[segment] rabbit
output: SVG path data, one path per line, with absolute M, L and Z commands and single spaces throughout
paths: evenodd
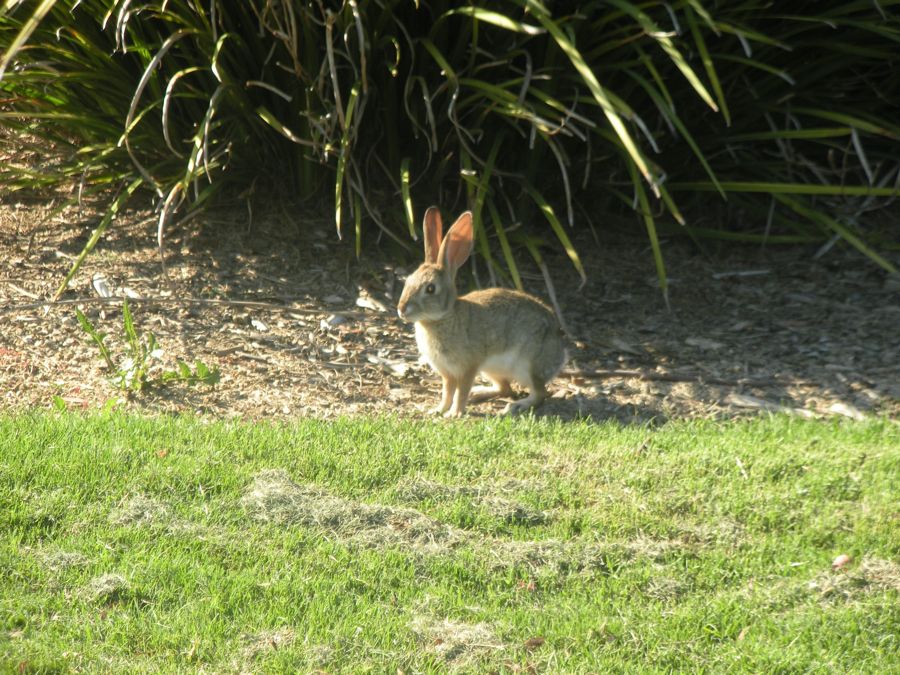
M 473 215 L 468 211 L 461 214 L 442 240 L 442 221 L 438 207 L 430 207 L 423 218 L 425 262 L 407 278 L 398 306 L 398 315 L 402 320 L 414 323 L 418 349 L 430 366 L 441 375 L 443 383 L 440 404 L 430 412 L 448 417 L 461 417 L 467 404 L 512 395 L 511 380 L 529 389 L 529 396 L 508 404 L 501 414 L 516 414 L 538 405 L 548 396 L 545 385 L 559 373 L 567 358 L 562 332 L 553 311 L 538 299 L 524 292 L 500 288 L 476 290 L 458 298 L 455 283 L 456 274 L 473 250 Z M 479 371 L 493 383 L 492 387 L 471 387 Z

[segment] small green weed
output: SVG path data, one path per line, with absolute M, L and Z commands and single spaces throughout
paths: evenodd
M 81 310 L 76 308 L 76 316 L 81 327 L 97 346 L 101 356 L 112 373 L 109 378 L 110 382 L 123 391 L 142 391 L 150 384 L 163 384 L 174 381 L 181 381 L 191 385 L 199 383 L 213 385 L 219 381 L 219 372 L 217 367 L 211 368 L 201 361 L 196 359 L 193 367 L 181 360 L 177 360 L 175 369 L 161 371 L 154 380 L 150 377 L 154 362 L 162 362 L 164 353 L 152 331 L 146 331 L 139 335 L 135 327 L 133 317 L 126 297 L 123 303 L 123 327 L 126 346 L 126 355 L 117 363 L 105 342 L 108 334 L 98 331 Z

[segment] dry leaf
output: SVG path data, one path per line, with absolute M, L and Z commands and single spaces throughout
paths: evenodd
M 716 350 L 720 349 L 724 346 L 723 343 L 701 337 L 690 337 L 685 340 L 685 344 L 706 350 Z
M 545 638 L 537 636 L 528 639 L 524 643 L 524 647 L 527 649 L 533 649 L 537 648 L 541 646 L 545 643 Z
M 608 344 L 618 351 L 634 355 L 641 355 L 642 352 L 634 347 L 630 344 L 622 339 L 617 337 L 613 337 L 608 340 Z
M 729 271 L 712 274 L 712 278 L 718 280 L 733 277 L 747 277 L 767 275 L 771 272 L 769 269 L 759 269 L 757 270 L 751 270 Z
M 857 420 L 865 420 L 866 416 L 859 410 L 853 406 L 842 402 L 835 402 L 828 408 L 829 412 Z
M 390 312 L 390 308 L 384 303 L 372 296 L 368 295 L 359 295 L 355 301 L 355 305 L 362 308 L 380 312 Z
M 887 275 L 884 282 L 884 290 L 889 291 L 900 291 L 900 273 L 895 272 Z
M 98 296 L 106 298 L 111 297 L 113 293 L 105 276 L 103 273 L 97 272 L 92 277 L 91 283 Z
M 770 402 L 749 395 L 734 393 L 730 393 L 726 399 L 729 404 L 744 408 L 754 408 L 788 413 L 808 418 L 814 417 L 816 414 L 811 411 L 799 408 L 794 408 Z

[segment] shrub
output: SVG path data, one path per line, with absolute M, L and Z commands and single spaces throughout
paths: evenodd
M 541 246 L 562 245 L 580 275 L 585 273 L 568 234 L 578 221 L 601 226 L 604 212 L 634 211 L 647 229 L 662 290 L 667 284 L 657 230 L 659 224 L 693 236 L 755 241 L 847 241 L 887 271 L 895 268 L 876 249 L 892 244 L 867 230 L 863 216 L 898 195 L 900 30 L 895 1 L 796 2 L 787 14 L 778 3 L 627 2 L 623 0 L 583 3 L 513 0 L 472 2 L 247 0 L 239 3 L 127 0 L 44 1 L 28 7 L 9 3 L 1 18 L 3 122 L 24 143 L 57 149 L 59 161 L 36 168 L 12 162 L 0 166 L 0 178 L 14 190 L 78 181 L 88 190 L 116 189 L 118 195 L 97 232 L 98 238 L 127 198 L 141 188 L 152 190 L 159 210 L 159 242 L 176 213 L 188 213 L 225 194 L 250 198 L 274 185 L 303 197 L 326 195 L 333 200 L 337 233 L 353 228 L 358 253 L 364 227 L 374 227 L 404 245 L 416 232 L 415 204 L 474 210 L 479 249 L 491 273 L 520 287 L 516 253 L 525 250 L 539 261 Z

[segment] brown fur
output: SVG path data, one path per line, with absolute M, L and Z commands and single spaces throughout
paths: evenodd
M 508 405 L 504 412 L 519 412 L 540 403 L 546 396 L 545 384 L 559 372 L 565 360 L 564 342 L 553 312 L 537 298 L 519 291 L 497 288 L 475 291 L 461 297 L 456 296 L 455 274 L 471 252 L 473 241 L 471 213 L 461 215 L 444 239 L 435 263 L 426 261 L 408 278 L 398 305 L 398 314 L 405 320 L 415 322 L 417 342 L 421 353 L 443 379 L 442 400 L 434 411 L 457 417 L 464 412 L 475 376 L 481 371 L 494 383 L 494 388 L 472 389 L 472 401 L 510 395 L 510 381 L 515 380 L 530 390 L 528 398 Z M 440 228 L 440 217 L 430 208 L 425 220 L 426 254 L 433 252 L 435 228 Z

